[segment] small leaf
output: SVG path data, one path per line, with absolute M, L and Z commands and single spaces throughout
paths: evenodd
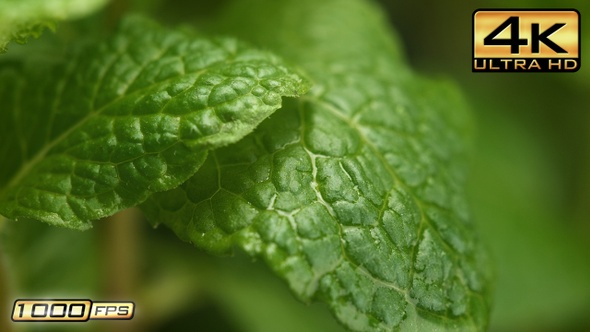
M 46 27 L 53 30 L 56 22 L 61 20 L 74 19 L 91 13 L 106 4 L 109 0 L 86 0 L 82 1 L 72 0 L 5 0 L 0 3 L 0 53 L 5 52 L 7 44 L 11 41 L 15 41 L 19 43 L 25 43 L 29 37 L 38 37 Z
M 271 48 L 307 69 L 315 84 L 310 94 L 288 104 L 237 144 L 213 151 L 196 175 L 174 190 L 153 195 L 142 207 L 152 222 L 166 224 L 181 238 L 212 253 L 228 253 L 234 245 L 255 257 L 260 257 L 285 281 L 302 301 L 320 300 L 327 303 L 338 320 L 353 331 L 425 330 L 485 330 L 489 313 L 489 262 L 474 232 L 464 199 L 463 182 L 470 121 L 461 97 L 451 83 L 426 81 L 409 72 L 378 11 L 363 1 L 338 0 L 316 1 L 309 0 L 285 1 L 258 0 L 235 3 L 214 27 Z
M 121 209 L 139 204 L 152 193 L 174 188 L 193 175 L 204 160 L 208 149 L 233 143 L 250 132 L 281 105 L 281 96 L 295 96 L 305 92 L 306 86 L 300 78 L 281 64 L 277 57 L 253 49 L 232 39 L 203 39 L 188 33 L 165 29 L 139 18 L 127 19 L 115 36 L 109 42 L 86 48 L 71 58 L 65 58 L 62 63 L 34 62 L 8 63 L 0 67 L 0 98 L 4 106 L 0 122 L 0 156 L 4 162 L 0 166 L 0 213 L 11 219 L 25 217 L 44 221 L 56 225 L 82 229 L 90 226 L 89 222 L 112 214 Z

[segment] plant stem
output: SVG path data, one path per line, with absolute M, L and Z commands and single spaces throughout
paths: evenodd
M 5 268 L 3 253 L 0 253 L 0 316 L 0 331 L 5 331 L 7 332 L 12 331 L 11 324 L 9 318 L 11 308 L 9 304 L 10 302 L 9 295 L 8 278 L 6 274 L 6 266 Z
M 0 245 L 0 331 L 4 331 L 8 332 L 12 331 L 12 325 L 9 318 L 11 308 L 10 307 L 10 293 L 9 280 L 4 253 Z M 0 236 L 2 236 L 2 227 L 6 220 L 0 216 Z
M 141 215 L 138 209 L 128 209 L 119 212 L 105 220 L 105 224 L 103 229 L 102 252 L 105 259 L 103 267 L 104 275 L 103 293 L 107 300 L 118 300 L 133 301 L 137 293 L 136 285 L 138 278 L 138 270 L 139 238 Z M 139 330 L 137 317 L 129 321 L 115 321 L 107 327 L 111 332 L 124 331 L 137 331 Z

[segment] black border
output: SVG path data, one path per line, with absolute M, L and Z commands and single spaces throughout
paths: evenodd
M 471 63 L 471 69 L 472 73 L 575 73 L 582 67 L 582 26 L 581 13 L 577 9 L 571 8 L 480 8 L 475 10 L 472 14 L 471 48 L 472 52 Z M 570 71 L 484 71 L 474 70 L 473 66 L 473 62 L 475 59 L 475 14 L 479 12 L 485 12 L 488 11 L 527 11 L 531 12 L 538 11 L 572 11 L 577 13 L 578 17 L 578 45 L 579 49 L 578 54 L 578 66 L 576 70 Z

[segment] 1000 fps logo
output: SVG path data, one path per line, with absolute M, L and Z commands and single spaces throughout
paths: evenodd
M 477 72 L 576 72 L 580 67 L 580 13 L 575 10 L 496 10 L 483 9 L 473 12 L 473 64 L 472 71 Z
M 84 322 L 90 320 L 129 320 L 133 318 L 135 307 L 134 302 L 128 301 L 102 301 L 80 300 L 67 299 L 59 300 L 49 300 L 21 299 L 14 302 L 12 314 L 12 321 L 17 322 Z

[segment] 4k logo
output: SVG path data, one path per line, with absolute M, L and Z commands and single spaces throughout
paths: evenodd
M 481 9 L 475 11 L 473 15 L 473 64 L 472 71 L 477 72 L 574 72 L 580 69 L 580 15 L 578 11 L 572 9 L 518 10 L 509 9 L 501 10 Z

